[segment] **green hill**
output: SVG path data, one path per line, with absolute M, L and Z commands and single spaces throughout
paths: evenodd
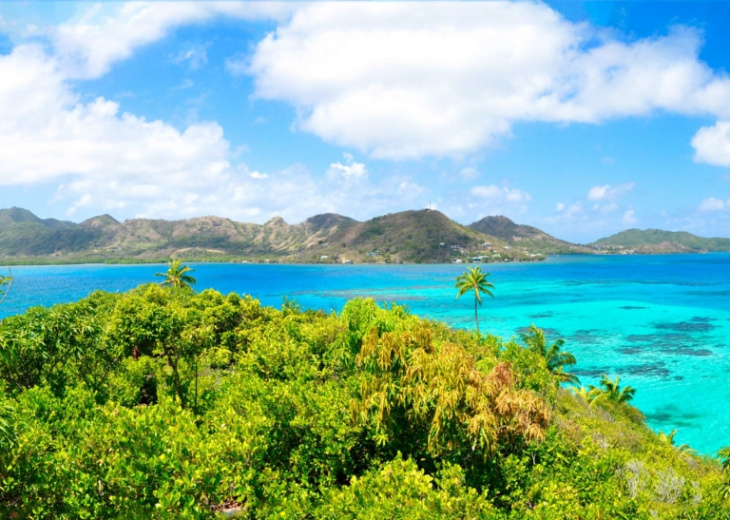
M 601 249 L 615 249 L 632 250 L 642 253 L 693 252 L 711 252 L 730 251 L 730 239 L 724 238 L 705 238 L 686 232 L 675 232 L 652 229 L 643 230 L 635 229 L 630 229 L 597 241 L 591 244 Z
M 528 260 L 543 258 L 537 254 L 554 245 L 551 241 L 536 239 L 519 245 L 459 224 L 437 211 L 428 210 L 393 213 L 362 222 L 340 215 L 329 213 L 314 216 L 299 224 L 291 225 L 278 216 L 263 224 L 241 223 L 229 219 L 211 216 L 174 221 L 155 219 L 131 219 L 120 223 L 108 214 L 95 217 L 78 224 L 51 219 L 41 220 L 26 209 L 12 208 L 0 211 L 0 259 L 6 263 L 31 262 L 156 261 L 180 256 L 188 260 L 238 260 L 300 262 L 449 262 L 459 258 L 467 260 L 476 255 L 491 260 L 521 259 Z M 538 242 L 545 246 L 541 251 Z
M 396 262 L 448 262 L 454 259 L 454 251 L 466 250 L 475 252 L 485 249 L 484 242 L 493 242 L 495 246 L 503 246 L 504 242 L 456 223 L 439 211 L 428 210 L 408 211 L 384 215 L 364 222 L 354 223 L 332 234 L 329 240 L 328 252 L 354 260 L 379 259 Z
M 508 218 L 503 216 L 488 216 L 468 226 L 472 229 L 496 237 L 511 245 L 516 245 L 550 254 L 591 253 L 591 248 L 570 243 L 556 238 L 535 227 L 524 225 L 518 225 Z

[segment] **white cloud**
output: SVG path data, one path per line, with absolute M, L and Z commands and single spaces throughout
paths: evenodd
M 178 129 L 160 120 L 148 120 L 134 114 L 122 112 L 118 104 L 103 98 L 84 103 L 72 89 L 63 69 L 40 45 L 18 45 L 10 54 L 0 56 L 0 136 L 0 186 L 62 183 L 56 190 L 54 203 L 67 205 L 67 214 L 82 218 L 104 212 L 117 215 L 162 218 L 177 218 L 213 214 L 241 220 L 262 222 L 277 214 L 294 223 L 318 213 L 332 211 L 366 219 L 375 214 L 421 206 L 425 188 L 409 178 L 395 176 L 371 182 L 365 165 L 349 154 L 330 168 L 336 175 L 354 182 L 330 182 L 325 176 L 312 174 L 301 165 L 274 172 L 261 172 L 234 163 L 237 152 L 224 137 L 222 128 L 214 122 L 202 122 Z
M 151 176 L 173 178 L 195 173 L 190 180 L 196 183 L 206 182 L 228 166 L 229 143 L 223 138 L 221 127 L 215 123 L 194 124 L 181 131 L 160 121 L 150 121 L 129 113 L 120 113 L 118 104 L 101 98 L 84 104 L 69 89 L 54 60 L 36 46 L 20 45 L 10 55 L 0 56 L 0 76 L 5 79 L 0 85 L 0 172 L 0 185 L 27 184 L 46 181 L 66 175 L 79 175 L 98 179 L 112 177 L 144 180 Z
M 424 156 L 460 156 L 490 145 L 499 137 L 508 135 L 515 121 L 585 122 L 598 123 L 609 118 L 648 114 L 656 110 L 730 117 L 730 79 L 715 73 L 697 57 L 702 39 L 696 30 L 675 27 L 668 35 L 626 43 L 585 25 L 568 22 L 548 6 L 536 3 L 512 2 L 319 2 L 300 6 L 289 20 L 258 44 L 253 56 L 238 64 L 237 71 L 254 75 L 258 97 L 288 101 L 299 110 L 298 127 L 330 142 L 354 148 L 380 158 L 412 158 Z
M 512 203 L 523 203 L 531 200 L 531 195 L 521 190 L 507 187 L 501 187 L 494 185 L 489 185 L 485 186 L 475 186 L 470 190 L 472 195 L 478 197 L 487 199 L 491 201 L 504 201 Z
M 411 181 L 403 181 L 399 183 L 397 192 L 399 196 L 400 195 L 406 196 L 408 198 L 413 198 L 421 195 L 425 193 L 426 189 L 422 186 L 415 182 Z
M 54 202 L 67 204 L 69 215 L 108 213 L 168 218 L 214 214 L 244 219 L 270 216 L 277 213 L 293 218 L 305 218 L 326 206 L 327 189 L 314 181 L 308 172 L 297 168 L 273 173 L 263 173 L 231 164 L 236 153 L 225 138 L 221 127 L 213 122 L 200 122 L 180 130 L 160 120 L 150 120 L 121 110 L 117 103 L 101 98 L 85 103 L 71 89 L 61 66 L 38 45 L 20 44 L 9 54 L 0 56 L 0 155 L 0 185 L 33 185 L 41 183 L 63 183 L 57 188 Z
M 692 139 L 691 144 L 695 150 L 694 161 L 720 166 L 730 167 L 730 121 L 718 121 L 715 125 L 701 128 Z
M 365 179 L 369 175 L 365 164 L 356 162 L 351 154 L 347 153 L 343 154 L 346 164 L 343 164 L 339 162 L 331 163 L 326 175 L 328 179 L 333 180 L 342 179 L 346 180 Z
M 294 7 L 285 2 L 228 2 L 222 1 L 190 2 L 130 2 L 122 4 L 95 4 L 78 19 L 48 29 L 48 33 L 64 69 L 71 78 L 96 78 L 106 73 L 115 62 L 128 58 L 137 48 L 159 40 L 176 28 L 187 24 L 204 22 L 218 16 L 226 16 L 249 20 L 270 19 L 283 20 Z
M 625 211 L 621 221 L 625 224 L 634 224 L 637 222 L 637 218 L 635 216 L 635 210 L 631 209 Z
M 596 186 L 590 189 L 587 196 L 588 200 L 599 200 L 603 199 L 610 188 L 609 184 L 602 186 Z
M 620 199 L 634 188 L 635 183 L 628 183 L 613 186 L 609 185 L 595 186 L 590 189 L 587 195 L 587 200 L 594 201 L 615 201 Z M 609 206 L 615 209 L 615 205 Z
M 480 176 L 480 172 L 474 167 L 466 167 L 460 170 L 459 175 L 463 180 L 474 180 Z
M 615 185 L 598 185 L 591 188 L 587 193 L 584 199 L 577 200 L 570 204 L 559 202 L 556 205 L 554 214 L 546 219 L 548 223 L 568 223 L 572 229 L 588 232 L 593 235 L 601 229 L 615 229 L 620 226 L 635 224 L 638 220 L 632 207 L 622 203 L 621 199 L 635 187 L 635 182 Z
M 558 203 L 556 206 L 555 214 L 547 219 L 548 222 L 553 223 L 564 221 L 574 221 L 576 217 L 583 219 L 587 216 L 584 210 L 582 201 L 577 201 L 570 204 Z
M 234 55 L 227 58 L 224 63 L 226 71 L 230 74 L 234 76 L 238 76 L 246 74 L 248 72 L 249 64 L 249 60 L 247 55 L 240 53 Z
M 698 208 L 699 212 L 705 212 L 722 211 L 730 207 L 730 200 L 726 201 L 713 197 L 709 197 L 701 202 Z
M 208 62 L 207 54 L 207 50 L 210 44 L 201 44 L 187 47 L 174 54 L 171 59 L 173 63 L 178 64 L 188 63 L 191 70 L 197 70 Z

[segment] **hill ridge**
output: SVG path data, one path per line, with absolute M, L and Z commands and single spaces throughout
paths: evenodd
M 438 210 L 426 209 L 390 213 L 362 221 L 334 213 L 317 214 L 297 224 L 290 224 L 277 215 L 263 224 L 245 223 L 211 215 L 178 220 L 135 218 L 120 222 L 108 214 L 96 216 L 79 223 L 50 219 L 40 219 L 27 209 L 13 207 L 0 210 L 0 261 L 7 263 L 27 263 L 132 262 L 163 261 L 172 257 L 183 257 L 187 261 L 262 261 L 295 263 L 372 262 L 440 263 L 451 262 L 538 260 L 550 254 L 636 253 L 730 251 L 730 239 L 718 238 L 708 239 L 685 232 L 630 229 L 584 246 L 558 239 L 533 226 L 517 224 L 506 216 L 488 216 L 468 225 L 457 223 Z

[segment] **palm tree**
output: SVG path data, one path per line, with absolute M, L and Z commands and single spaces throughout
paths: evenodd
M 8 276 L 0 275 L 0 304 L 5 299 L 12 284 L 13 280 L 12 274 L 10 268 L 8 268 Z
M 688 453 L 692 454 L 697 452 L 687 444 L 678 445 L 680 446 L 675 445 L 675 436 L 677 432 L 677 429 L 673 429 L 668 435 L 661 430 L 658 434 L 658 440 L 670 446 L 674 447 L 681 453 Z
M 725 499 L 730 498 L 730 447 L 724 447 L 718 451 L 718 454 L 721 459 L 722 468 L 725 478 L 721 485 L 721 489 L 722 495 Z
M 601 391 L 593 386 L 591 390 L 583 386 L 579 387 L 572 386 L 567 389 L 570 391 L 577 397 L 581 399 L 587 403 L 592 407 L 594 405 L 596 398 Z
M 564 339 L 559 339 L 553 342 L 548 346 L 543 330 L 531 324 L 528 332 L 521 335 L 521 339 L 531 351 L 539 355 L 545 359 L 548 370 L 555 375 L 559 382 L 579 383 L 578 377 L 573 374 L 563 371 L 564 365 L 572 365 L 576 364 L 576 358 L 571 354 L 561 350 L 564 343 Z
M 628 385 L 622 389 L 619 387 L 620 377 L 618 376 L 613 380 L 609 379 L 607 375 L 603 374 L 599 384 L 602 389 L 591 385 L 589 387 L 592 391 L 595 390 L 601 394 L 599 395 L 610 401 L 618 403 L 627 403 L 632 400 L 635 393 L 635 389 Z
M 477 333 L 479 333 L 477 306 L 482 304 L 481 292 L 487 294 L 493 298 L 494 296 L 489 289 L 494 289 L 494 286 L 486 280 L 490 273 L 483 273 L 479 267 L 472 267 L 457 277 L 455 286 L 459 291 L 456 297 L 457 299 L 464 294 L 473 290 L 475 297 L 475 318 Z
M 154 275 L 166 278 L 160 285 L 181 289 L 191 289 L 196 282 L 196 279 L 185 273 L 194 272 L 192 268 L 182 265 L 182 260 L 171 260 L 168 264 L 168 269 L 166 273 L 157 273 Z

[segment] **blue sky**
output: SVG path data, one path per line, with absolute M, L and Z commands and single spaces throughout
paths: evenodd
M 572 241 L 587 242 L 631 227 L 685 230 L 706 236 L 730 236 L 730 80 L 728 76 L 730 4 L 726 2 L 393 2 L 359 3 L 189 2 L 111 3 L 29 1 L 0 3 L 0 207 L 22 206 L 41 216 L 79 221 L 106 212 L 121 220 L 136 217 L 179 219 L 211 214 L 259 224 L 278 214 L 293 224 L 319 213 L 334 212 L 362 220 L 390 212 L 433 207 L 464 224 L 499 213 Z

